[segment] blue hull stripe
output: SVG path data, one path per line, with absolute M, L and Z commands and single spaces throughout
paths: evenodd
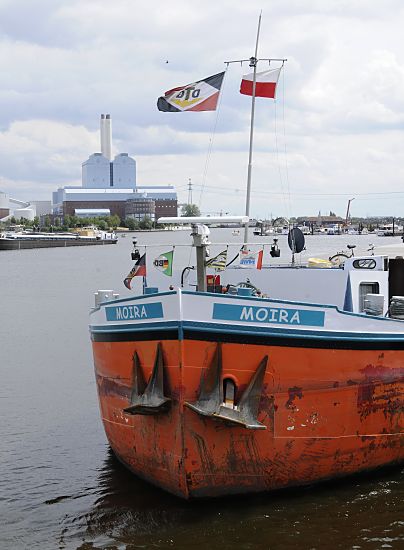
M 166 330 L 177 329 L 179 325 L 178 321 L 173 321 L 169 322 L 165 321 L 166 322 L 144 323 L 133 323 L 129 324 L 109 325 L 96 325 L 90 326 L 90 332 L 93 333 L 134 332 L 146 331 L 155 330 Z
M 204 323 L 185 321 L 183 323 L 184 331 L 188 328 L 195 330 L 221 332 L 233 334 L 247 334 L 272 337 L 293 338 L 303 338 L 329 340 L 368 341 L 402 341 L 404 344 L 404 333 L 381 334 L 373 333 L 360 333 L 312 330 L 306 330 L 290 329 L 286 330 L 274 328 L 252 326 L 233 325 L 231 328 L 227 325 L 222 325 L 211 323 Z
M 181 323 L 174 321 L 169 322 L 149 323 L 132 323 L 116 325 L 109 325 L 91 326 L 89 331 L 93 334 L 102 333 L 121 333 L 157 331 L 177 330 L 181 338 L 182 333 L 187 330 L 237 335 L 248 335 L 262 337 L 270 337 L 292 339 L 294 338 L 329 341 L 375 342 L 404 342 L 404 333 L 387 334 L 367 333 L 337 332 L 331 331 L 288 329 L 265 327 L 235 325 L 231 326 L 222 324 L 212 323 L 185 321 Z

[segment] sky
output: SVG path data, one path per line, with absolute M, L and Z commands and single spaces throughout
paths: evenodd
M 250 215 L 260 218 L 327 214 L 331 211 L 343 217 L 351 198 L 351 216 L 404 216 L 404 2 L 398 0 L 274 0 L 270 2 L 237 0 L 206 1 L 201 4 L 180 0 L 173 3 L 127 0 L 0 0 L 0 191 L 20 200 L 50 200 L 53 191 L 66 185 L 81 185 L 81 163 L 99 149 L 99 121 L 101 112 L 112 114 L 113 153 L 126 152 L 137 160 L 137 185 L 175 185 L 181 203 L 188 200 L 188 182 L 192 182 L 192 200 L 205 214 L 244 214 L 248 159 L 251 98 L 238 93 L 242 75 L 251 72 L 247 64 L 228 65 L 217 112 L 161 113 L 156 108 L 157 98 L 169 89 L 196 81 L 226 69 L 225 61 L 247 59 L 254 54 L 259 14 L 262 10 L 258 57 L 287 59 L 279 81 L 276 100 L 256 98 Z M 266 70 L 268 61 L 260 61 L 257 70 Z

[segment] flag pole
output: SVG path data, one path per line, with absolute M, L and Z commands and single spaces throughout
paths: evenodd
M 246 201 L 245 215 L 249 217 L 250 215 L 250 202 L 251 188 L 252 166 L 253 135 L 254 125 L 255 103 L 256 81 L 258 46 L 261 22 L 261 12 L 259 16 L 255 52 L 255 56 L 250 58 L 250 67 L 253 67 L 253 80 L 252 93 L 251 112 L 250 129 L 249 152 L 249 156 L 247 180 Z M 248 239 L 248 234 L 249 222 L 247 221 L 244 227 L 244 245 L 246 246 Z

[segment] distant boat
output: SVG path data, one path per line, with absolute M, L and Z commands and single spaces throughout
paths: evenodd
M 116 244 L 117 238 L 115 234 L 103 231 L 94 231 L 92 235 L 88 234 L 84 235 L 69 233 L 47 233 L 25 232 L 7 232 L 0 235 L 0 250 L 13 250 L 58 247 L 83 246 L 93 245 Z
M 403 233 L 403 226 L 398 225 L 394 224 L 390 223 L 392 224 L 385 224 L 378 227 L 377 234 L 379 236 L 395 236 L 402 235 Z
M 320 232 L 323 234 L 330 235 L 337 235 L 341 234 L 341 226 L 338 224 L 334 224 L 334 225 L 328 227 L 322 228 L 324 229 Z
M 276 234 L 273 227 L 268 227 L 262 226 L 264 227 L 257 227 L 253 229 L 253 235 L 258 236 L 268 236 Z

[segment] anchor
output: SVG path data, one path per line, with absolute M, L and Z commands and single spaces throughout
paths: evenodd
M 139 358 L 136 350 L 133 357 L 133 381 L 130 402 L 130 406 L 122 410 L 126 413 L 133 415 L 151 415 L 166 411 L 170 407 L 171 399 L 164 396 L 163 385 L 163 356 L 161 343 L 158 343 L 154 365 L 152 374 L 147 385 L 145 383 Z
M 185 405 L 199 414 L 229 423 L 235 424 L 250 429 L 266 429 L 266 426 L 257 420 L 264 377 L 268 360 L 268 355 L 262 359 L 243 394 L 237 406 L 233 408 L 225 405 L 223 401 L 222 372 L 222 351 L 221 344 L 218 344 L 212 361 L 209 368 L 206 372 L 202 372 L 199 391 L 199 396 L 197 401 L 192 403 L 185 401 Z

